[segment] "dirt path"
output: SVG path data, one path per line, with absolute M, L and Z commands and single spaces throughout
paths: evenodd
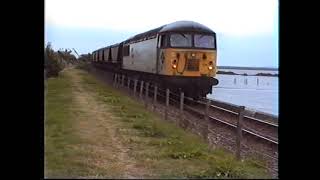
M 106 105 L 99 102 L 94 98 L 95 94 L 89 91 L 84 88 L 80 78 L 77 74 L 78 70 L 70 70 L 68 73 L 71 77 L 73 88 L 73 93 L 75 100 L 76 108 L 82 113 L 78 117 L 76 125 L 78 134 L 83 140 L 87 142 L 85 146 L 81 145 L 73 148 L 81 148 L 92 155 L 85 157 L 83 157 L 88 165 L 88 167 L 92 167 L 92 172 L 96 172 L 93 169 L 97 168 L 104 172 L 105 171 L 119 178 L 142 178 L 146 175 L 144 170 L 137 166 L 133 159 L 128 156 L 128 149 L 124 143 L 122 143 L 116 131 L 119 121 L 106 106 Z

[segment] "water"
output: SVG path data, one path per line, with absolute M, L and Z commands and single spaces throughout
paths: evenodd
M 245 73 L 249 75 L 254 75 L 258 73 L 269 73 L 275 75 L 273 74 L 278 74 L 278 71 L 274 70 L 254 70 L 238 69 L 219 69 L 220 71 L 229 72 L 233 72 L 237 74 L 243 74 Z
M 206 96 L 210 99 L 214 99 L 222 101 L 229 102 L 234 104 L 246 106 L 247 109 L 255 110 L 272 114 L 278 115 L 278 77 L 260 76 L 253 76 L 233 75 L 229 75 L 219 74 L 215 77 L 220 81 L 218 85 L 213 87 L 212 93 Z M 253 70 L 240 70 L 244 73 L 251 74 L 255 74 L 259 72 L 267 72 L 265 71 L 261 71 L 249 72 Z M 238 73 L 240 72 L 233 71 L 232 72 Z

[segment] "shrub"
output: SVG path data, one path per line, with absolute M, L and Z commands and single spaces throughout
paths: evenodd
M 59 57 L 56 52 L 52 49 L 51 43 L 48 43 L 45 49 L 45 66 L 46 76 L 49 77 L 54 77 L 58 76 L 59 72 L 63 69 L 63 66 L 61 62 L 59 62 Z

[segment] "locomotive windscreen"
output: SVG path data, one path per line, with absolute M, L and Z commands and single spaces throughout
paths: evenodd
M 215 42 L 214 36 L 210 35 L 206 35 L 196 34 L 194 37 L 194 39 L 195 47 L 204 48 L 215 48 L 215 45 L 214 40 Z

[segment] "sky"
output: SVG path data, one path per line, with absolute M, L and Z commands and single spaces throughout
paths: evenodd
M 91 53 L 93 50 L 123 41 L 135 35 L 166 24 L 181 20 L 188 20 L 200 23 L 208 27 L 217 33 L 217 62 L 219 66 L 238 66 L 261 67 L 278 67 L 278 35 L 279 29 L 278 22 L 278 10 L 279 5 L 277 0 L 160 0 L 54 0 L 45 0 L 45 43 L 51 42 L 54 49 L 57 50 L 61 48 L 73 48 L 77 50 L 79 54 Z

